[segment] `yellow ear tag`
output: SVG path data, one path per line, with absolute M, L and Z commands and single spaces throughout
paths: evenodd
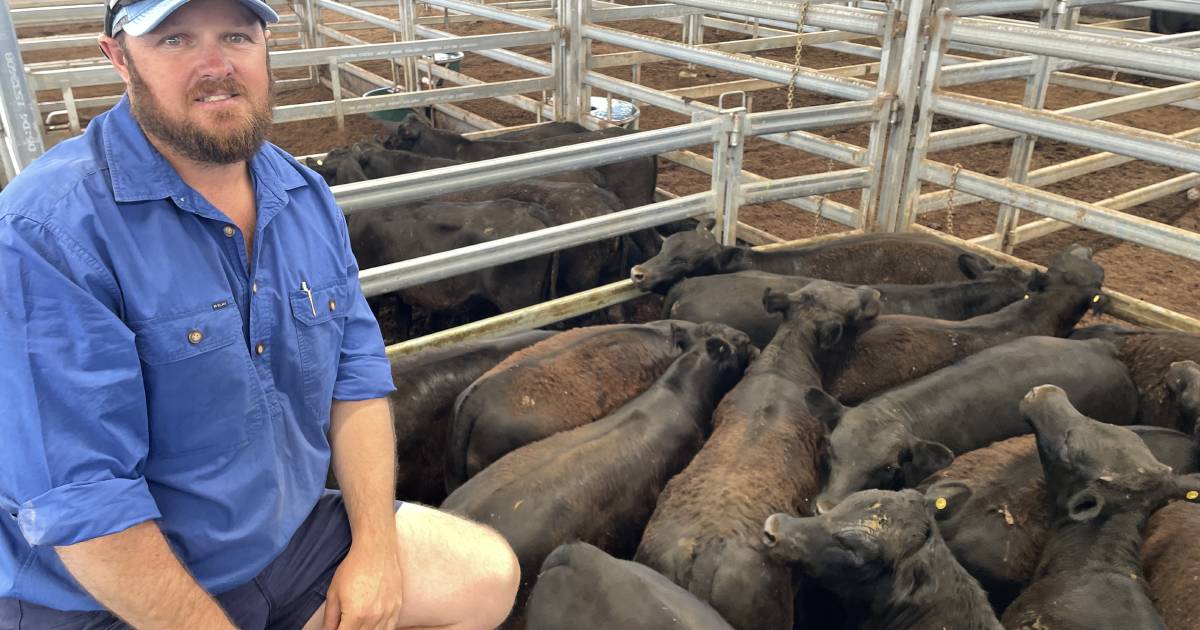
M 1193 490 L 1186 493 L 1186 499 L 1190 501 L 1196 501 L 1200 496 L 1200 492 L 1196 491 L 1197 490 Z
M 1101 295 L 1097 294 L 1099 295 L 1094 296 L 1092 300 L 1093 303 L 1097 303 L 1101 301 Z
M 1024 300 L 1026 300 L 1030 299 L 1030 295 L 1029 294 L 1025 294 L 1023 297 Z
M 316 161 L 316 164 L 319 166 L 323 166 L 323 160 L 320 160 L 320 159 Z
M 945 510 L 948 504 L 946 497 L 938 497 L 935 501 L 935 506 L 937 510 Z

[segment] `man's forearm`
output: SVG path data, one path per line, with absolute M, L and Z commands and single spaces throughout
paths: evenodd
M 333 401 L 330 433 L 333 469 L 345 501 L 355 544 L 364 543 L 379 550 L 395 549 L 396 535 L 393 504 L 395 489 L 395 440 L 390 408 L 386 398 L 361 401 Z
M 174 554 L 156 524 L 147 521 L 121 532 L 55 549 L 71 574 L 95 599 L 126 622 L 140 630 L 186 628 L 226 630 L 234 627 L 216 601 L 198 584 Z

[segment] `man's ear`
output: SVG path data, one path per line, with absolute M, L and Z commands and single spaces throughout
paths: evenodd
M 103 35 L 99 35 L 99 45 L 102 51 L 112 64 L 126 85 L 130 85 L 130 75 L 127 58 L 124 51 L 116 38 Z

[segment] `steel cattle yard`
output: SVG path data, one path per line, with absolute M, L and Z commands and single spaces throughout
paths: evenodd
M 712 175 L 710 191 L 678 197 L 660 189 L 663 200 L 649 206 L 362 271 L 363 289 L 372 296 L 689 217 L 714 216 L 721 239 L 775 247 L 782 239 L 738 221 L 738 206 L 781 201 L 857 231 L 933 231 L 916 223 L 918 214 L 986 199 L 1002 205 L 994 233 L 971 240 L 1001 259 L 1017 245 L 1073 225 L 1200 261 L 1200 235 L 1121 212 L 1129 207 L 1200 186 L 1200 128 L 1167 135 L 1101 121 L 1105 117 L 1168 104 L 1195 110 L 1200 87 L 1200 33 L 1160 35 L 1121 28 L 1137 19 L 1094 26 L 1078 23 L 1079 10 L 1095 1 L 1001 0 L 858 2 L 849 5 L 769 1 L 693 0 L 634 6 L 574 0 L 480 4 L 459 0 L 432 0 L 419 5 L 442 13 L 420 17 L 414 2 L 309 0 L 284 6 L 285 20 L 275 29 L 273 69 L 303 69 L 308 75 L 277 81 L 277 91 L 323 82 L 330 87 L 333 100 L 277 106 L 277 123 L 334 117 L 340 127 L 350 114 L 430 106 L 486 136 L 501 127 L 452 103 L 494 97 L 545 120 L 574 120 L 595 128 L 601 122 L 583 114 L 593 92 L 689 116 L 693 122 L 624 137 L 342 186 L 334 192 L 347 214 L 490 184 L 652 154 Z M 80 88 L 118 83 L 116 72 L 98 59 L 20 64 L 20 53 L 93 46 L 95 37 L 87 34 L 16 39 L 14 27 L 96 22 L 102 6 L 18 1 L 0 19 L 0 48 L 4 57 L 5 174 L 11 177 L 52 142 L 81 131 L 81 111 L 108 107 L 117 96 L 77 97 Z M 393 347 L 392 354 L 498 331 L 532 328 L 633 298 L 640 293 L 625 281 Z M 1041 187 L 1126 163 L 1142 159 L 1187 173 L 1092 204 L 1043 191 Z M 822 157 L 842 166 L 829 172 L 770 180 L 740 169 L 749 137 L 758 137 Z M 638 84 L 640 66 L 667 58 L 738 74 L 745 80 L 695 89 L 662 91 Z M 926 158 L 932 152 L 1013 139 L 1009 171 L 997 178 Z M 539 75 L 535 78 L 488 83 L 427 61 L 434 53 L 471 52 Z M 749 52 L 795 47 L 817 47 L 879 60 L 822 71 L 750 56 Z M 1200 331 L 1199 321 L 1111 291 L 1110 313 L 1131 322 Z M 748 112 L 746 92 L 781 85 L 838 99 L 835 104 L 765 112 Z M 1013 78 L 1026 81 L 1024 103 L 1017 105 L 961 95 L 943 88 Z M 1077 144 L 1104 153 L 1030 170 L 1036 137 Z M 1109 98 L 1057 111 L 1042 108 L 1048 87 L 1054 83 L 1098 91 Z M 680 23 L 685 43 L 643 36 L 610 26 L 639 18 Z M 468 21 L 498 21 L 514 32 L 457 37 L 428 24 Z M 1066 71 L 1087 66 L 1158 79 L 1164 88 L 1099 79 Z M 869 141 L 864 148 L 824 137 L 815 130 L 869 124 Z M 421 71 L 451 85 L 376 96 L 354 96 L 371 88 L 417 84 Z M 366 27 L 393 31 L 396 43 L 368 43 L 351 34 Z M 752 35 L 748 39 L 702 45 L 705 28 Z M 363 70 L 362 62 L 393 59 L 391 79 Z M 550 62 L 505 49 L 542 44 L 550 47 Z M 863 191 L 857 206 L 838 203 L 826 195 L 853 188 Z M 973 125 L 933 132 L 934 116 L 956 117 Z M 1040 24 L 988 16 L 1040 11 Z M 633 81 L 617 79 L 596 70 L 631 65 Z M 607 44 L 631 51 L 593 55 L 592 44 Z M 398 8 L 398 19 L 371 12 L 376 7 Z M 732 90 L 715 107 L 698 100 Z M 37 101 L 35 94 L 59 92 L 62 100 Z M 712 159 L 687 150 L 711 144 Z M 55 130 L 43 130 L 43 121 L 66 118 Z M 1020 224 L 1021 210 L 1043 218 Z M 537 99 L 521 96 L 531 92 L 562 97 Z M 944 190 L 922 193 L 925 183 Z

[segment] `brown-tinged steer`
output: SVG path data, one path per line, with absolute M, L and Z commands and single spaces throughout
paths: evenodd
M 1127 429 L 1098 422 L 1077 411 L 1064 391 L 1049 384 L 1034 388 L 1021 402 L 1021 413 L 1034 430 L 1051 506 L 1054 529 L 1030 586 L 1007 608 L 1001 620 L 1008 629 L 1053 628 L 1057 630 L 1149 630 L 1166 628 L 1147 594 L 1139 553 L 1142 543 L 1141 531 L 1149 515 L 1169 501 L 1200 498 L 1200 476 L 1175 474 L 1170 467 L 1157 461 L 1148 448 Z
M 1001 628 L 981 587 L 955 560 L 939 534 L 938 529 L 924 505 L 923 496 L 914 490 L 894 491 L 870 490 L 852 494 L 830 512 L 816 517 L 796 518 L 786 514 L 774 514 L 765 521 L 762 534 L 770 556 L 834 592 L 850 615 L 850 627 L 868 630 L 997 630 Z
M 508 357 L 464 390 L 456 404 L 445 457 L 447 488 L 451 491 L 510 451 L 562 431 L 584 425 L 605 416 L 649 388 L 681 353 L 694 323 L 665 321 L 641 325 L 614 325 L 572 329 Z
M 527 595 L 545 558 L 559 545 L 576 540 L 587 542 L 619 557 L 628 557 L 635 549 L 663 486 L 689 462 L 702 445 L 710 428 L 713 408 L 740 378 L 755 350 L 745 334 L 719 324 L 701 324 L 688 333 L 686 348 L 651 388 L 599 421 L 551 436 L 511 452 L 456 489 L 441 507 L 494 528 L 506 538 L 518 556 L 522 572 L 522 594 Z M 518 611 L 523 600 L 518 594 Z
M 1036 385 L 1050 383 L 1063 387 L 1089 414 L 1109 422 L 1129 425 L 1136 411 L 1136 393 L 1124 365 L 1117 360 L 1115 347 L 1103 340 L 1078 341 L 1049 337 L 1029 337 L 991 348 L 848 409 L 820 389 L 810 388 L 807 398 L 813 413 L 831 426 L 829 481 L 816 502 L 819 511 L 827 510 L 850 493 L 867 488 L 895 489 L 915 486 L 932 473 L 949 465 L 955 456 L 1031 430 L 1018 411 L 1023 394 Z
M 631 269 L 630 278 L 641 289 L 664 294 L 677 282 L 686 277 L 710 275 L 753 270 L 859 284 L 917 284 L 963 280 L 962 261 L 964 257 L 978 259 L 980 265 L 991 265 L 979 256 L 929 236 L 910 234 L 873 234 L 852 236 L 829 242 L 786 249 L 759 251 L 747 247 L 722 245 L 710 230 L 713 220 L 700 224 L 696 229 L 672 234 L 663 243 L 657 256 Z
M 1200 545 L 1200 505 L 1186 502 L 1173 502 L 1153 513 L 1146 526 L 1141 558 L 1151 600 L 1161 615 L 1168 630 L 1194 630 L 1200 618 Z
M 392 377 L 398 387 L 389 397 L 396 436 L 397 469 L 396 498 L 435 506 L 445 499 L 444 458 L 446 436 L 452 418 L 455 399 L 470 383 L 512 353 L 557 334 L 551 331 L 529 331 L 486 340 L 463 342 L 450 347 L 429 350 L 391 360 Z
M 790 293 L 805 287 L 813 278 L 754 271 L 685 278 L 670 290 L 663 302 L 663 316 L 697 322 L 714 321 L 726 324 L 749 334 L 756 346 L 763 347 L 769 342 L 782 321 L 782 314 L 766 312 L 759 307 L 758 299 L 767 290 Z M 896 284 L 870 285 L 880 293 L 881 314 L 901 314 L 949 320 L 961 320 L 993 312 L 1020 299 L 1029 292 L 1030 275 L 1012 266 L 987 267 L 979 266 L 980 259 L 963 257 L 962 262 L 967 280 L 916 285 Z
M 1200 361 L 1200 334 L 1162 330 L 1132 330 L 1109 325 L 1100 325 L 1077 330 L 1072 333 L 1071 338 L 1100 338 L 1110 341 L 1118 348 L 1121 359 L 1129 369 L 1139 393 L 1139 409 L 1138 422 L 1142 424 L 1170 427 L 1188 433 L 1193 432 L 1193 423 L 1182 418 L 1178 398 L 1171 389 L 1167 376 L 1170 367 L 1174 362 L 1189 361 Z
M 868 288 L 851 289 L 818 280 L 791 294 L 768 292 L 761 298 L 765 310 L 783 313 L 784 323 L 742 380 L 719 404 L 714 419 L 714 432 L 692 464 L 667 484 L 634 559 L 655 569 L 709 603 L 735 628 L 771 630 L 791 628 L 794 620 L 792 582 L 789 570 L 766 561 L 761 545 L 761 522 L 775 512 L 810 513 L 809 501 L 820 491 L 825 440 L 824 426 L 808 412 L 804 398 L 807 387 L 820 387 L 823 357 L 879 312 L 878 292 Z
M 541 569 L 537 584 L 529 599 L 526 630 L 692 630 L 734 630 L 711 607 L 655 571 L 639 563 L 617 559 L 588 543 L 571 543 L 559 547 L 548 556 Z
M 940 532 L 957 559 L 984 586 L 995 609 L 1000 613 L 1027 586 L 1034 573 L 1051 530 L 1050 508 L 1034 436 L 1024 434 L 961 455 L 948 467 L 933 474 L 917 487 L 925 493 L 928 508 L 934 513 Z M 1163 427 L 1129 426 L 1131 430 L 1144 442 L 1158 460 L 1181 474 L 1200 471 L 1200 463 L 1191 436 Z
M 1099 293 L 1104 274 L 1103 268 L 1091 260 L 1092 250 L 1076 246 L 1054 258 L 1046 273 L 1035 272 L 1028 297 L 992 313 L 960 321 L 950 321 L 900 315 L 880 316 L 872 327 L 860 334 L 854 344 L 827 371 L 825 389 L 844 404 L 856 404 L 882 392 L 950 365 L 984 349 L 1027 336 L 1066 336 L 1091 306 L 1098 307 L 1105 301 Z

